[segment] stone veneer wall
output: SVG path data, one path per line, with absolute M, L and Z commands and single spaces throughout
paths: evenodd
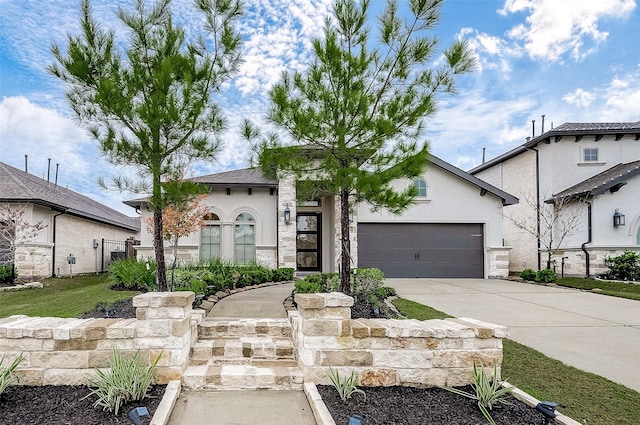
M 26 357 L 16 372 L 21 385 L 73 385 L 86 384 L 87 377 L 95 374 L 95 368 L 108 368 L 114 348 L 130 353 L 140 350 L 142 357 L 150 363 L 159 358 L 155 382 L 164 383 L 180 378 L 188 364 L 191 346 L 197 336 L 197 325 L 205 313 L 192 311 L 193 292 L 155 293 L 137 295 L 133 300 L 137 315 L 137 319 L 92 319 L 44 318 L 18 315 L 0 319 L 0 358 L 5 357 L 5 366 L 22 353 Z
M 356 371 L 359 385 L 366 386 L 457 386 L 471 383 L 473 363 L 482 364 L 492 376 L 494 364 L 500 370 L 502 359 L 502 340 L 508 333 L 505 327 L 468 319 L 426 320 L 351 319 L 350 307 L 354 299 L 341 293 L 326 294 L 296 294 L 298 312 L 289 312 L 293 325 L 293 339 L 298 351 L 298 363 L 306 381 L 311 381 L 321 384 L 329 384 L 328 373 L 330 367 L 338 370 L 343 375 Z

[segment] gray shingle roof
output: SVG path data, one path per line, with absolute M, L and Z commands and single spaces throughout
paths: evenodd
M 248 186 L 277 187 L 278 183 L 277 180 L 268 178 L 257 168 L 246 168 L 202 176 L 189 179 L 194 182 L 213 185 L 232 186 Z
M 127 216 L 85 196 L 45 180 L 4 163 L 0 162 L 0 202 L 19 202 L 32 203 L 49 207 L 58 211 L 65 211 L 69 214 L 135 231 L 140 231 L 140 218 Z
M 631 135 L 633 140 L 637 141 L 640 140 L 640 121 L 635 122 L 585 123 L 565 123 L 536 137 L 517 147 L 486 162 L 470 170 L 469 173 L 475 174 L 520 154 L 524 152 L 528 149 L 536 147 L 540 143 L 548 143 L 552 140 L 557 141 L 564 137 L 576 136 L 576 141 L 583 137 L 588 135 L 599 136 L 609 135 L 616 136 L 616 141 L 620 137 Z
M 640 160 L 623 164 L 619 164 L 554 195 L 552 197 L 556 199 L 571 198 L 579 198 L 603 194 L 606 190 L 616 191 L 621 187 L 626 184 L 626 180 L 636 175 L 640 174 Z

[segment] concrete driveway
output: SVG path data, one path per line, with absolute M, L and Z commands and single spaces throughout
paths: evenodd
M 574 367 L 597 374 L 640 392 L 640 301 L 629 300 L 565 288 L 557 288 L 503 280 L 461 279 L 387 279 L 386 284 L 395 288 L 399 296 L 424 304 L 456 317 L 468 317 L 508 326 L 511 339 L 528 346 Z

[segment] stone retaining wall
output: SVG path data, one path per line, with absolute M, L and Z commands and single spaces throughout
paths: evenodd
M 328 376 L 330 368 L 336 369 L 343 375 L 348 375 L 353 371 L 357 372 L 359 385 L 366 386 L 457 386 L 471 383 L 473 363 L 482 364 L 492 376 L 494 365 L 499 372 L 502 359 L 502 340 L 508 333 L 505 327 L 469 319 L 421 320 L 351 319 L 350 307 L 354 299 L 341 293 L 326 294 L 296 294 L 298 311 L 289 313 L 293 326 L 293 340 L 298 352 L 298 361 L 305 380 L 323 384 L 330 383 Z
M 197 324 L 203 315 L 192 312 L 193 292 L 176 292 L 171 293 L 147 293 L 134 297 L 133 304 L 137 309 L 137 319 L 80 319 L 31 317 L 20 315 L 0 319 L 0 358 L 5 357 L 5 366 L 22 353 L 25 358 L 16 372 L 21 385 L 71 385 L 86 384 L 87 377 L 95 373 L 95 368 L 107 368 L 115 347 L 125 353 L 140 350 L 141 356 L 150 363 L 159 358 L 155 382 L 164 383 L 180 378 L 189 361 L 190 349 L 197 331 Z

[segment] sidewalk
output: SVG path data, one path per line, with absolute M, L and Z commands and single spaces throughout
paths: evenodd
M 180 394 L 167 425 L 247 425 L 251 424 L 270 425 L 316 425 L 311 408 L 303 391 L 254 390 L 250 391 L 203 391 L 185 391 Z M 282 302 L 291 294 L 294 284 L 282 284 L 269 287 L 240 292 L 224 298 L 215 305 L 209 313 L 208 318 L 286 318 L 287 315 Z

